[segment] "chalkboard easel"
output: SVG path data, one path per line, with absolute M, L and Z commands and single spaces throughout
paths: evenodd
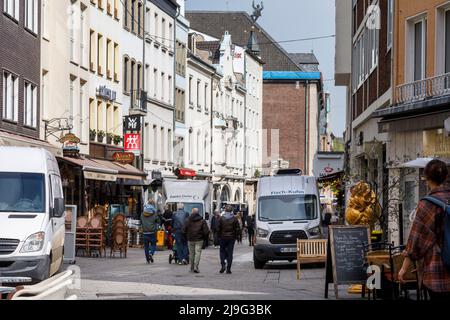
M 360 284 L 365 285 L 367 276 L 364 272 L 364 265 L 365 261 L 364 252 L 364 245 L 370 244 L 370 226 L 329 226 L 327 252 L 325 291 L 325 298 L 328 299 L 328 294 L 329 284 L 333 282 L 336 299 L 339 299 L 338 290 L 338 285 L 351 284 Z M 365 289 L 363 287 L 363 294 Z

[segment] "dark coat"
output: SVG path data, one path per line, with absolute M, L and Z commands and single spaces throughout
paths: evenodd
M 197 214 L 193 214 L 191 215 L 190 215 L 185 224 L 183 228 L 183 232 L 188 241 L 203 241 L 207 237 L 209 233 L 209 229 L 207 224 L 205 220 L 203 219 L 201 215 Z
M 220 217 L 218 225 L 218 229 L 219 237 L 222 240 L 235 240 L 238 238 L 238 234 L 241 232 L 238 220 L 234 215 L 233 213 L 225 213 L 224 215 Z

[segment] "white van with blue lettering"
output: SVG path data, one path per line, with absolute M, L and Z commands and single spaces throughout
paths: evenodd
M 322 237 L 321 228 L 320 199 L 316 178 L 308 176 L 302 176 L 300 169 L 290 169 L 286 170 L 279 170 L 275 176 L 262 177 L 258 182 L 256 221 L 256 242 L 254 248 L 254 267 L 261 270 L 268 261 L 284 260 L 291 262 L 296 260 L 296 247 L 297 239 L 317 239 Z

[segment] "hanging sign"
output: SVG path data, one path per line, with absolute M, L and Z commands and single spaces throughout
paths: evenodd
M 125 116 L 124 119 L 123 127 L 125 132 L 130 131 L 140 131 L 141 129 L 141 116 L 136 115 L 133 115 L 129 116 Z
M 124 147 L 125 151 L 130 152 L 131 152 L 135 155 L 140 155 L 141 151 L 141 135 L 139 134 L 125 134 L 124 137 Z
M 126 164 L 133 164 L 135 157 L 134 153 L 130 152 L 117 152 L 113 154 L 113 157 L 114 161 Z

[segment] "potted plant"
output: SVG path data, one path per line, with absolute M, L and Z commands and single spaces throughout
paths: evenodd
M 123 140 L 121 136 L 119 135 L 114 135 L 113 140 L 113 141 L 115 145 L 119 145 L 122 141 Z
M 95 141 L 96 135 L 97 135 L 97 131 L 94 129 L 89 129 L 90 142 L 91 141 Z
M 107 140 L 107 144 L 112 144 L 113 138 L 114 138 L 114 134 L 112 133 L 108 133 L 106 134 Z
M 105 132 L 103 130 L 99 130 L 97 133 L 97 140 L 99 143 L 103 143 L 104 138 L 105 136 Z

